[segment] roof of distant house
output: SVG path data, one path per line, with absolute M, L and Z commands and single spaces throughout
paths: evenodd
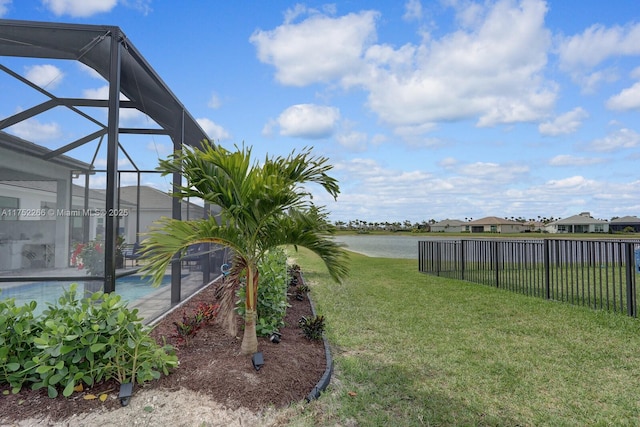
M 560 224 L 558 225 L 567 224 L 600 224 L 609 223 L 605 220 L 595 219 L 585 212 L 580 214 L 571 216 L 567 218 L 558 220 L 549 224 L 553 225 Z
M 512 225 L 523 225 L 520 222 L 503 218 L 492 216 L 488 216 L 490 217 L 485 217 L 477 220 L 471 221 L 467 224 L 474 225 L 507 225 L 505 224 Z
M 46 192 L 55 194 L 57 190 L 57 185 L 56 181 L 27 180 L 7 181 L 2 180 L 0 184 L 27 189 Z M 89 189 L 89 199 L 92 200 L 104 201 L 105 195 L 103 190 Z M 72 189 L 73 196 L 80 197 L 84 197 L 84 187 L 73 184 Z M 122 199 L 121 204 L 130 205 L 130 203 Z
M 631 224 L 640 223 L 640 218 L 639 218 L 635 216 L 626 216 L 614 219 L 613 220 L 612 218 L 611 223 L 620 223 Z
M 0 147 L 16 152 L 21 153 L 35 157 L 41 157 L 52 152 L 50 149 L 23 139 L 0 130 Z M 50 161 L 70 169 L 90 170 L 93 167 L 87 163 L 65 155 L 58 155 L 50 160 Z

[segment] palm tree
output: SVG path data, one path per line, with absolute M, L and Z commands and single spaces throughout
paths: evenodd
M 143 243 L 143 256 L 147 262 L 142 271 L 152 277 L 158 284 L 176 253 L 183 255 L 191 244 L 211 242 L 230 247 L 234 253 L 233 264 L 235 281 L 238 286 L 241 274 L 246 278 L 245 325 L 241 354 L 251 354 L 257 352 L 256 318 L 258 275 L 258 264 L 269 249 L 284 245 L 304 246 L 317 254 L 324 262 L 331 276 L 338 282 L 348 274 L 348 255 L 330 237 L 336 229 L 328 222 L 322 209 L 311 202 L 311 195 L 302 185 L 317 183 L 335 199 L 339 192 L 337 181 L 326 173 L 333 167 L 326 164 L 327 158 L 312 157 L 310 149 L 306 148 L 300 153 L 293 152 L 287 157 L 265 158 L 263 164 L 251 164 L 251 148 L 238 148 L 233 152 L 204 140 L 201 148 L 188 147 L 161 161 L 158 169 L 164 174 L 181 173 L 187 184 L 175 187 L 173 195 L 179 198 L 196 197 L 220 208 L 220 224 L 214 217 L 187 221 L 162 218 Z M 237 287 L 227 288 L 234 292 Z

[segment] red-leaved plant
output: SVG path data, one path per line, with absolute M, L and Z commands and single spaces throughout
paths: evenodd
M 217 315 L 219 308 L 219 304 L 205 303 L 200 303 L 197 308 L 194 314 L 190 316 L 187 316 L 186 312 L 183 312 L 183 320 L 178 322 L 173 322 L 176 328 L 176 336 L 180 342 L 188 346 L 190 339 L 196 336 L 197 332 L 201 329 L 203 322 L 208 324 L 214 320 Z

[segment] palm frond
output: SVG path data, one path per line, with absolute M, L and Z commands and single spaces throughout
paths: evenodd
M 243 243 L 242 236 L 237 233 L 237 229 L 219 225 L 214 217 L 212 218 L 184 221 L 163 217 L 150 228 L 149 232 L 143 234 L 144 239 L 141 246 L 141 260 L 143 264 L 141 271 L 144 276 L 151 276 L 155 287 L 160 284 L 167 269 L 173 260 L 178 261 L 185 255 L 188 247 L 198 243 L 214 243 L 229 247 L 235 250 L 242 247 Z

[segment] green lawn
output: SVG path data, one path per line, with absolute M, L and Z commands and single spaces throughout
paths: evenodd
M 367 257 L 353 254 L 351 276 L 342 284 L 333 283 L 321 263 L 308 252 L 291 253 L 300 264 L 319 313 L 325 315 L 336 370 L 330 387 L 318 401 L 289 413 L 288 424 L 304 426 L 446 426 L 450 425 L 535 426 L 640 425 L 640 319 L 551 302 L 481 285 L 419 274 L 416 261 Z

